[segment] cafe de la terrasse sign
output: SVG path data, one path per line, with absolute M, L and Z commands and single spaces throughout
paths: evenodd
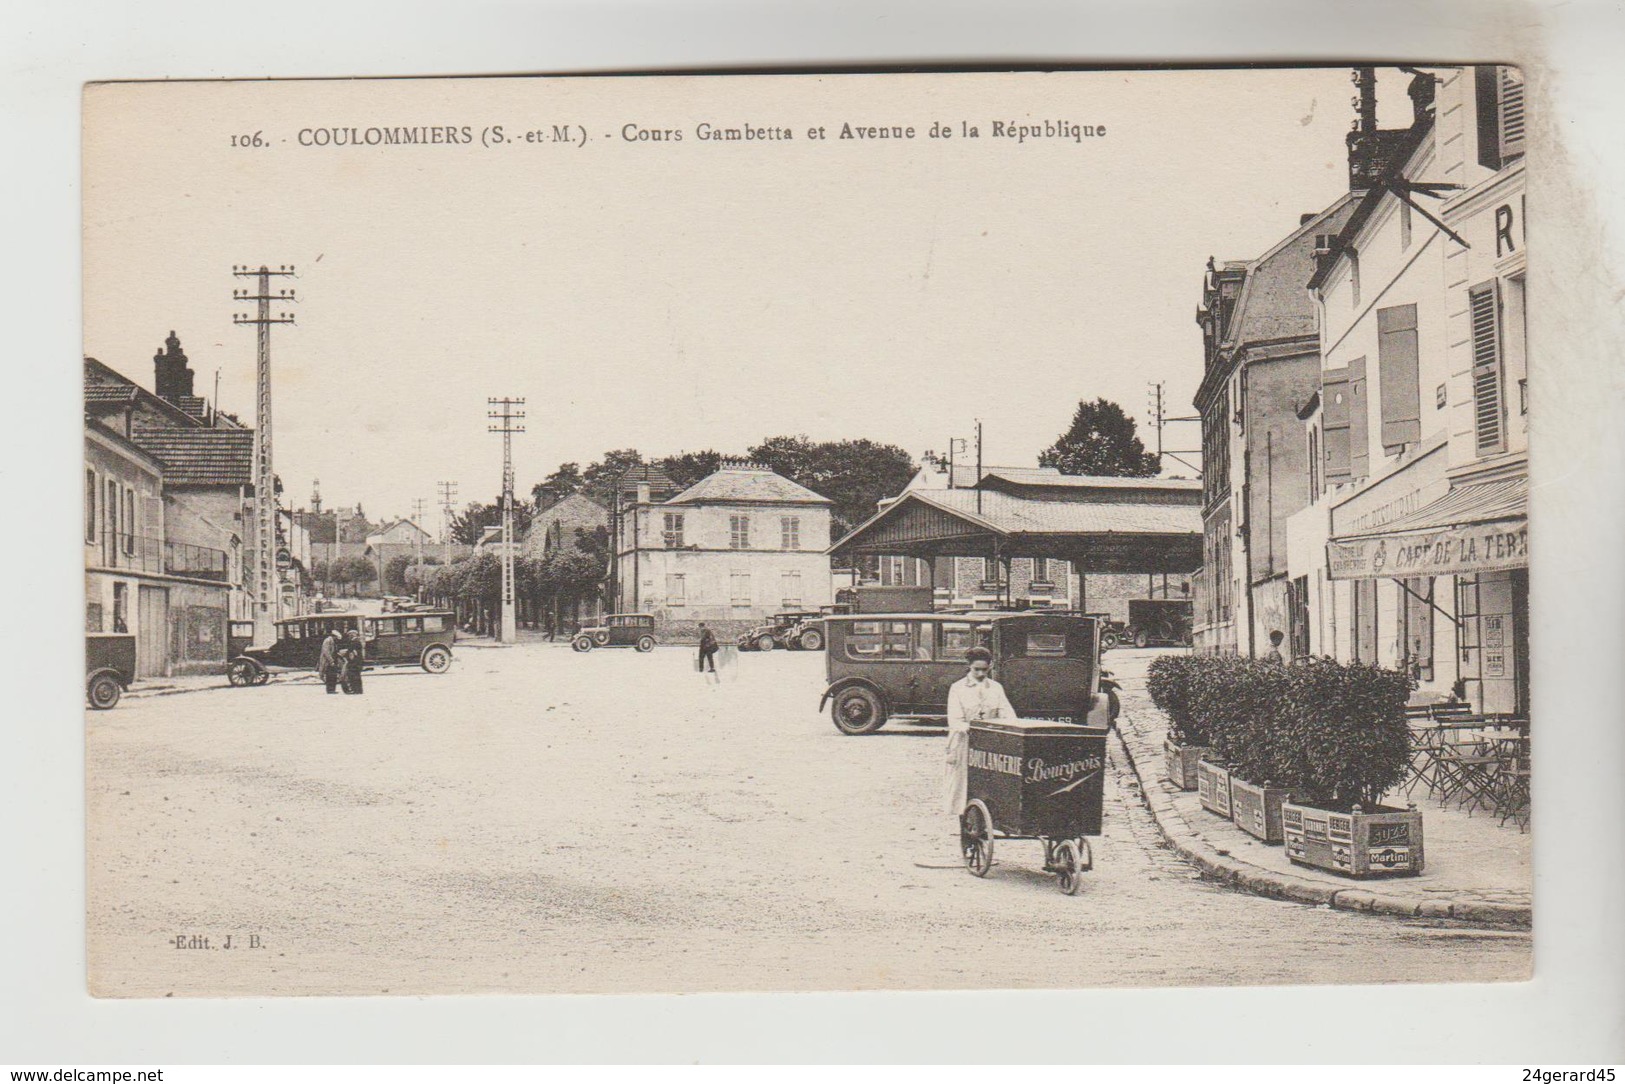
M 1419 577 L 1492 571 L 1528 566 L 1527 521 L 1515 520 L 1396 535 L 1329 541 L 1327 547 L 1329 576 L 1335 580 Z

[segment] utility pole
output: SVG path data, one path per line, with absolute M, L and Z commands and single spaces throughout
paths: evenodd
M 454 514 L 458 485 L 457 481 L 441 481 L 436 483 L 439 493 L 439 502 L 442 512 L 442 526 L 440 540 L 443 546 L 450 543 L 450 536 L 451 524 Z M 444 552 L 441 559 L 445 559 Z
M 525 404 L 525 398 L 488 398 L 488 406 L 496 408 L 488 411 L 488 418 L 500 423 L 488 425 L 488 431 L 503 434 L 503 475 L 501 505 L 502 570 L 500 639 L 505 643 L 514 643 L 517 631 L 515 607 L 514 570 L 512 519 L 514 475 L 512 466 L 511 443 L 512 434 L 525 432 L 525 426 L 514 424 L 526 417 L 525 411 L 514 409 Z
M 416 529 L 413 534 L 414 554 L 413 566 L 414 568 L 413 579 L 420 579 L 423 560 L 422 544 L 423 532 L 421 525 L 421 521 L 427 501 L 421 497 L 414 497 L 413 502 L 413 512 L 412 523 Z M 421 602 L 422 588 L 418 586 L 414 592 Z
M 1180 456 L 1197 456 L 1200 463 L 1201 450 L 1164 450 L 1163 429 L 1167 423 L 1198 423 L 1202 420 L 1199 415 L 1169 417 L 1165 412 L 1164 383 L 1160 381 L 1148 382 L 1149 396 L 1148 405 L 1152 424 L 1156 430 L 1157 454 L 1160 462 L 1165 456 L 1194 471 L 1199 479 L 1202 473 L 1200 468 Z
M 284 264 L 274 271 L 262 264 L 256 269 L 243 265 L 233 266 L 233 277 L 255 279 L 255 290 L 233 289 L 233 300 L 257 302 L 255 316 L 233 313 L 234 324 L 255 326 L 257 338 L 256 418 L 254 468 L 256 537 L 255 542 L 253 615 L 256 642 L 268 642 L 274 637 L 274 624 L 280 608 L 280 574 L 276 567 L 276 501 L 272 454 L 272 416 L 270 366 L 270 325 L 295 323 L 293 315 L 283 312 L 273 318 L 269 309 L 272 300 L 287 304 L 296 302 L 294 289 L 280 289 L 276 295 L 271 295 L 270 278 L 293 277 L 296 268 Z
M 980 485 L 983 474 L 983 428 L 981 420 L 977 418 L 976 423 L 976 476 L 975 480 L 977 512 L 979 516 L 982 511 L 982 491 Z

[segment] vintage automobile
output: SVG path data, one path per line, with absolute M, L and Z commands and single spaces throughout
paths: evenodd
M 585 626 L 571 639 L 571 646 L 578 652 L 587 652 L 596 647 L 633 647 L 640 652 L 651 652 L 657 642 L 654 632 L 656 618 L 649 614 L 610 614 L 601 618 L 597 624 Z
M 452 663 L 452 645 L 456 638 L 455 622 L 449 610 L 381 615 L 350 613 L 327 613 L 289 618 L 276 622 L 277 639 L 267 647 L 251 647 L 228 660 L 227 680 L 234 686 L 265 685 L 273 673 L 314 670 L 318 662 L 323 639 L 336 627 L 341 633 L 358 629 L 363 645 L 364 669 L 395 666 L 420 666 L 432 675 L 446 672 Z
M 766 623 L 754 627 L 738 637 L 737 645 L 742 650 L 771 651 L 776 647 L 794 650 L 819 650 L 823 648 L 825 635 L 820 620 L 826 615 L 821 611 L 794 611 L 775 614 Z
M 1193 641 L 1193 603 L 1187 599 L 1131 599 L 1128 604 L 1129 619 L 1122 638 L 1141 648 L 1159 645 L 1190 646 Z
M 830 616 L 823 619 L 827 635 L 826 688 L 818 708 L 830 703 L 833 722 L 844 734 L 872 734 L 894 716 L 941 721 L 945 716 L 950 685 L 966 675 L 965 652 L 979 645 L 993 652 L 993 671 L 1021 717 L 1106 727 L 1117 714 L 1116 686 L 1099 671 L 1099 620 L 1093 616 L 1032 613 L 873 615 Z
M 115 706 L 134 677 L 136 661 L 136 643 L 134 634 L 114 633 L 86 633 L 86 679 L 87 701 L 92 710 L 106 710 Z

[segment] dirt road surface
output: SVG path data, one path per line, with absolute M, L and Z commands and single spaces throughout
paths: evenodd
M 1526 977 L 1532 956 L 1529 936 L 1361 915 L 1254 897 L 1208 884 L 1162 845 L 1123 765 L 1114 761 L 1107 783 L 1105 832 L 1079 896 L 1059 894 L 1034 841 L 1000 844 L 991 876 L 915 868 L 913 858 L 946 847 L 934 833 L 942 731 L 894 724 L 873 737 L 843 737 L 818 710 L 823 654 L 775 652 L 741 657 L 734 681 L 707 686 L 693 670 L 689 649 L 573 651 L 554 645 L 462 650 L 450 674 L 370 674 L 364 697 L 328 696 L 310 679 L 133 700 L 87 718 L 90 988 L 100 996 L 618 992 L 1488 981 Z M 1152 652 L 1118 651 L 1112 661 L 1132 681 Z

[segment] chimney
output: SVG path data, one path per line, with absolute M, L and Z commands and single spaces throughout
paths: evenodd
M 185 397 L 193 396 L 193 374 L 188 365 L 188 360 L 173 329 L 165 341 L 165 349 L 154 355 L 155 375 L 154 390 L 159 397 L 173 402 Z
M 1317 212 L 1312 212 L 1308 213 L 1304 213 L 1300 215 L 1300 227 L 1306 225 L 1315 218 L 1317 217 Z
M 1435 96 L 1437 80 L 1435 76 L 1423 71 L 1416 71 L 1406 91 L 1413 101 L 1413 125 L 1419 125 L 1432 118 L 1434 111 Z
M 651 500 L 651 486 L 649 482 L 645 480 L 637 483 L 636 492 L 636 501 L 640 504 L 648 504 Z

